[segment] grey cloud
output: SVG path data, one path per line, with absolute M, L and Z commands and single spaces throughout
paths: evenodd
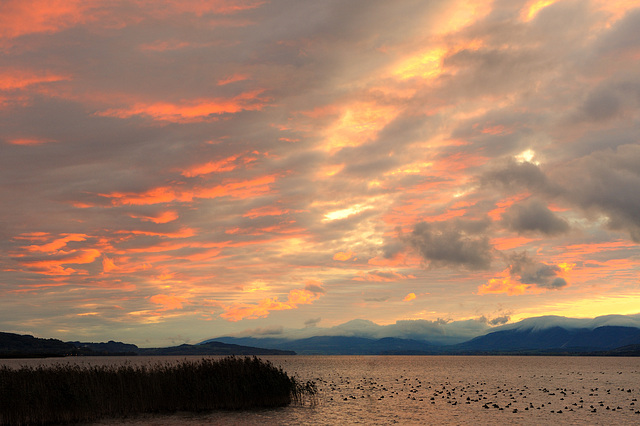
M 640 242 L 640 197 L 634 196 L 640 187 L 640 146 L 636 144 L 618 146 L 615 150 L 610 149 L 599 151 L 569 163 L 566 167 L 553 173 L 553 178 L 563 183 L 564 188 L 563 197 L 588 211 L 593 210 L 603 213 L 609 218 L 609 225 L 610 229 L 626 230 L 634 241 Z
M 503 223 L 510 229 L 516 232 L 521 233 L 538 232 L 547 235 L 555 235 L 563 233 L 569 230 L 569 226 L 567 222 L 556 215 L 548 209 L 546 205 L 538 200 L 533 199 L 524 203 L 512 205 L 502 216 Z
M 490 320 L 488 320 L 488 324 L 492 326 L 502 325 L 507 323 L 510 319 L 510 315 L 503 315 L 505 316 L 496 317 Z
M 634 78 L 625 78 L 618 81 L 610 81 L 592 91 L 587 97 L 581 109 L 581 112 L 584 119 L 591 122 L 596 121 L 602 121 L 622 117 L 626 114 L 636 109 L 640 106 L 640 80 L 636 77 Z
M 622 52 L 631 49 L 636 49 L 640 42 L 640 34 L 637 29 L 640 27 L 640 7 L 630 11 L 621 19 L 602 37 L 597 41 L 597 51 L 599 55 L 603 55 Z
M 315 284 L 307 284 L 304 289 L 314 293 L 318 293 L 322 294 L 326 293 L 326 291 L 321 285 Z
M 238 333 L 237 336 L 275 336 L 282 335 L 285 329 L 280 325 L 273 325 L 269 326 L 252 329 L 248 329 Z
M 371 298 L 364 298 L 363 300 L 367 302 L 384 302 L 390 299 L 389 295 L 385 297 Z
M 489 268 L 492 260 L 492 248 L 489 242 L 489 238 L 481 233 L 487 228 L 488 224 L 483 221 L 471 221 L 455 220 L 457 221 L 429 223 L 422 222 L 415 225 L 412 233 L 403 237 L 404 241 L 411 247 L 416 250 L 431 267 L 441 267 L 462 266 L 472 270 L 485 269 Z
M 471 95 L 480 96 L 490 91 L 495 94 L 497 92 L 507 92 L 513 90 L 529 76 L 539 71 L 543 71 L 548 59 L 538 52 L 524 49 L 515 50 L 497 49 L 462 50 L 453 54 L 445 59 L 444 65 L 464 69 L 464 74 L 456 78 L 456 83 L 463 86 L 456 88 L 452 87 L 447 88 L 455 93 L 467 89 Z
M 567 286 L 566 280 L 559 276 L 560 268 L 556 265 L 551 265 L 541 262 L 536 261 L 528 256 L 526 252 L 512 254 L 509 258 L 510 262 L 509 271 L 512 277 L 516 277 L 522 284 L 531 284 L 542 288 L 551 289 L 557 289 Z
M 479 180 L 482 185 L 487 185 L 496 186 L 513 191 L 519 191 L 523 189 L 527 189 L 533 191 L 548 190 L 551 186 L 544 172 L 536 165 L 530 162 L 519 162 L 511 159 L 480 176 Z
M 312 318 L 305 321 L 304 320 L 304 324 L 305 328 L 314 327 L 315 327 L 320 323 L 321 319 L 320 317 L 316 318 Z

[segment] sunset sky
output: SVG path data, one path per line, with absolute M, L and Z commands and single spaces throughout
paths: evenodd
M 0 331 L 84 341 L 121 340 L 147 347 L 194 342 L 227 334 L 274 334 L 286 329 L 323 330 L 357 318 L 381 324 L 474 324 L 481 328 L 541 315 L 586 316 L 640 313 L 640 7 L 637 0 L 428 0 L 4 0 L 0 6 Z

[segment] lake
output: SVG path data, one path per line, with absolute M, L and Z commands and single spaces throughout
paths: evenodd
M 640 424 L 640 358 L 587 357 L 429 356 L 270 356 L 262 357 L 302 380 L 316 380 L 319 392 L 315 405 L 293 406 L 278 409 L 241 412 L 218 412 L 202 414 L 181 413 L 157 416 L 146 415 L 130 419 L 103 420 L 92 425 L 186 425 L 203 424 L 236 425 L 272 424 L 281 425 L 389 424 L 525 424 Z M 81 357 L 43 360 L 0 360 L 0 363 L 16 366 L 63 362 L 101 364 L 166 362 L 200 357 Z

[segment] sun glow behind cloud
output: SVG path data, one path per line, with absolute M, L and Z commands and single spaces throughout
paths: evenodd
M 0 328 L 63 338 L 77 332 L 96 340 L 115 337 L 135 342 L 196 339 L 262 327 L 303 327 L 311 317 L 333 325 L 360 317 L 389 324 L 401 319 L 499 317 L 507 309 L 515 320 L 525 315 L 632 313 L 640 271 L 640 225 L 635 194 L 640 184 L 638 139 L 640 51 L 636 35 L 640 19 L 637 1 L 583 2 L 548 1 L 343 2 L 185 1 L 162 0 L 141 2 L 8 0 L 0 5 L 0 117 L 3 129 L 0 159 L 2 214 Z

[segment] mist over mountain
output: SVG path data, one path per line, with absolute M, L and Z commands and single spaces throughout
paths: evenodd
M 254 338 L 264 342 L 289 341 L 321 336 L 335 336 L 358 337 L 376 340 L 389 337 L 422 341 L 426 341 L 439 345 L 448 345 L 461 343 L 477 336 L 485 334 L 494 328 L 489 320 L 482 318 L 459 321 L 433 320 L 401 320 L 389 325 L 379 325 L 369 320 L 361 319 L 355 319 L 339 325 L 327 328 L 314 326 L 300 329 L 286 329 L 282 327 L 273 327 L 248 330 L 228 336 L 220 336 L 238 338 L 240 342 L 245 338 Z M 500 324 L 509 319 L 505 317 L 504 319 L 493 320 L 495 324 Z M 214 340 L 223 341 L 219 337 L 207 340 Z
M 614 350 L 619 348 L 640 345 L 640 315 L 610 315 L 587 319 L 570 318 L 558 316 L 546 316 L 530 318 L 515 323 L 492 327 L 484 319 L 453 322 L 423 321 L 399 321 L 391 325 L 381 326 L 367 320 L 355 320 L 330 328 L 307 330 L 279 330 L 268 335 L 244 336 L 225 336 L 205 341 L 211 341 L 282 350 L 293 350 L 300 354 L 406 354 L 527 352 L 546 351 L 583 353 Z M 312 337 L 294 338 L 310 333 L 317 333 Z M 638 351 L 632 348 L 630 354 Z

